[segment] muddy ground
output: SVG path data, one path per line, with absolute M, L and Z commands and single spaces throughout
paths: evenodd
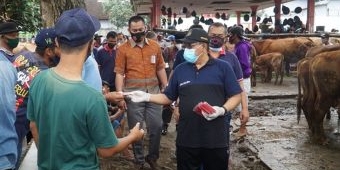
M 283 84 L 279 86 L 271 84 L 267 84 L 257 83 L 257 87 L 253 88 L 249 105 L 249 110 L 251 114 L 251 118 L 248 124 L 248 134 L 246 138 L 236 139 L 232 133 L 231 137 L 231 169 L 236 170 L 268 170 L 272 169 L 279 170 L 317 170 L 321 169 L 328 170 L 335 170 L 340 169 L 340 139 L 338 127 L 338 115 L 333 111 L 331 121 L 324 120 L 325 130 L 331 141 L 329 145 L 323 146 L 317 145 L 310 142 L 308 126 L 303 115 L 299 124 L 297 123 L 296 108 L 296 98 L 294 97 L 297 93 L 297 88 L 296 77 L 291 77 L 285 77 Z M 158 162 L 162 169 L 176 170 L 175 149 L 175 144 L 176 132 L 172 121 L 168 134 L 162 137 L 161 142 L 160 157 Z M 118 155 L 111 158 L 101 160 L 101 167 L 105 170 L 133 170 L 133 163 Z M 237 131 L 239 123 L 237 116 L 234 115 L 232 124 L 234 133 Z M 147 165 L 145 169 L 150 169 Z

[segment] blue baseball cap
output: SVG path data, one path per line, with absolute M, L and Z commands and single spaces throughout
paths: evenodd
M 90 41 L 93 37 L 96 31 L 97 32 L 100 28 L 100 23 L 98 19 L 96 17 L 92 16 L 86 12 L 83 8 L 73 8 L 75 9 L 68 10 L 63 12 L 57 21 L 55 25 L 55 29 L 58 40 L 60 43 L 68 45 L 72 47 L 76 47 L 84 44 Z
M 36 36 L 35 41 L 36 47 L 43 50 L 49 47 L 52 47 L 55 43 L 56 33 L 54 28 L 47 28 L 45 29 L 41 29 Z
M 175 41 L 175 39 L 176 39 L 174 35 L 170 35 L 164 40 L 169 41 Z

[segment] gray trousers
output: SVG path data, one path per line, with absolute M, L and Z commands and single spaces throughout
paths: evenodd
M 147 157 L 156 161 L 159 157 L 159 151 L 161 135 L 162 123 L 162 107 L 163 106 L 147 102 L 135 103 L 131 101 L 126 101 L 127 107 L 127 117 L 129 129 L 133 128 L 137 122 L 140 122 L 141 128 L 145 129 L 144 122 L 145 121 L 147 129 L 147 134 L 149 138 L 149 152 Z M 145 162 L 143 140 L 136 142 L 132 145 L 136 163 L 141 164 Z

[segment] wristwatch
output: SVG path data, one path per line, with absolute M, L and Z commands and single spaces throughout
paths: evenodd
M 223 106 L 222 106 L 225 111 L 224 115 L 226 115 L 228 112 L 227 108 Z

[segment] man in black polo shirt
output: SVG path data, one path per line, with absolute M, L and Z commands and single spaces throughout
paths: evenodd
M 241 89 L 236 79 L 236 77 L 229 63 L 210 57 L 208 53 L 209 45 L 209 40 L 207 32 L 202 29 L 191 29 L 183 40 L 187 47 L 184 52 L 184 57 L 186 61 L 178 66 L 175 70 L 168 86 L 162 94 L 151 94 L 140 91 L 125 93 L 126 97 L 131 99 L 134 102 L 152 102 L 165 105 L 171 103 L 179 98 L 179 109 L 180 115 L 178 124 L 176 144 L 177 150 L 176 154 L 177 162 L 177 169 L 184 170 L 194 170 L 198 169 L 203 165 L 204 170 L 224 170 L 228 169 L 227 133 L 225 133 L 226 126 L 225 119 L 228 110 L 234 109 L 241 102 Z M 204 111 L 197 113 L 193 110 L 202 100 L 208 103 L 212 106 L 213 110 L 210 114 Z

